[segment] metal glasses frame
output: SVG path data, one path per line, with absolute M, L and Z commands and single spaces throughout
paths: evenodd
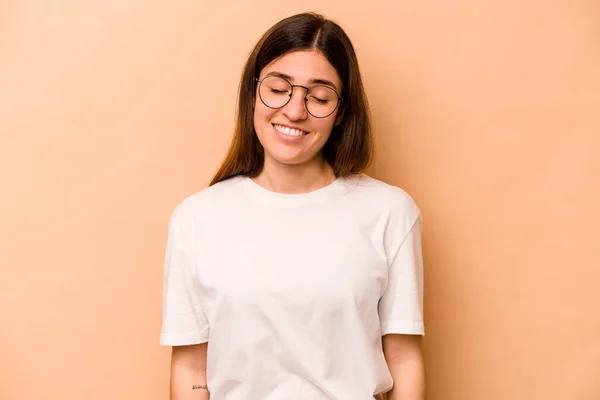
M 307 112 L 312 116 L 316 118 L 326 118 L 333 114 L 338 108 L 343 99 L 335 89 L 329 86 L 324 85 L 320 85 L 332 90 L 336 94 L 337 98 L 337 102 L 335 108 L 328 115 L 324 116 L 316 116 L 310 112 L 307 105 L 308 97 L 308 91 L 311 89 L 302 85 L 294 85 L 286 79 L 278 76 L 276 77 L 269 76 L 261 79 L 255 77 L 255 81 L 259 83 L 257 88 L 259 97 L 262 103 L 267 107 L 271 109 L 280 109 L 286 106 L 292 98 L 295 88 L 298 87 L 302 88 L 306 90 L 306 94 L 304 97 L 304 106 Z M 281 79 L 287 82 L 292 88 L 287 100 L 286 103 L 279 107 L 272 107 L 267 105 L 260 94 L 260 87 L 263 81 L 268 78 L 274 78 Z

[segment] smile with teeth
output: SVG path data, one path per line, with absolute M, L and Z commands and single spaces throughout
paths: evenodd
M 279 131 L 281 133 L 288 136 L 294 136 L 298 137 L 307 134 L 307 132 L 292 128 L 287 127 L 285 126 L 274 124 L 275 129 Z

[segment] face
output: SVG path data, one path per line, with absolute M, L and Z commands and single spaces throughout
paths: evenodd
M 277 109 L 270 108 L 265 105 L 259 96 L 259 91 L 257 86 L 254 113 L 254 126 L 259 140 L 265 150 L 265 163 L 272 164 L 301 165 L 322 160 L 321 151 L 328 139 L 334 125 L 340 122 L 339 107 L 329 116 L 322 118 L 317 118 L 309 113 L 305 105 L 306 89 L 299 87 L 294 87 L 293 94 L 286 105 Z M 334 89 L 340 95 L 342 91 L 341 81 L 335 69 L 319 51 L 300 51 L 289 53 L 275 60 L 261 71 L 259 79 L 262 80 L 270 76 L 287 76 L 289 81 L 293 85 L 301 85 L 307 88 L 313 88 L 319 85 L 325 92 L 332 93 L 321 86 L 328 86 Z M 323 99 L 326 95 L 314 88 L 315 98 L 307 100 L 314 103 L 308 106 L 313 114 L 320 116 L 317 112 L 313 111 L 323 107 Z M 266 82 L 261 90 L 275 91 L 283 88 L 272 87 L 267 89 Z M 276 94 L 283 97 L 286 95 Z

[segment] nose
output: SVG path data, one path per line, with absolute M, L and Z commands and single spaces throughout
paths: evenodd
M 307 118 L 308 114 L 305 105 L 305 95 L 306 97 L 305 89 L 301 87 L 295 87 L 292 94 L 291 98 L 288 103 L 284 106 L 282 110 L 284 115 L 291 121 L 303 120 Z

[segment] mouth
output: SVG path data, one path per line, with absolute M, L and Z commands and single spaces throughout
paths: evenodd
M 294 138 L 298 138 L 306 135 L 310 133 L 308 132 L 293 128 L 288 127 L 283 125 L 276 124 L 272 124 L 273 127 L 281 134 L 287 137 Z

